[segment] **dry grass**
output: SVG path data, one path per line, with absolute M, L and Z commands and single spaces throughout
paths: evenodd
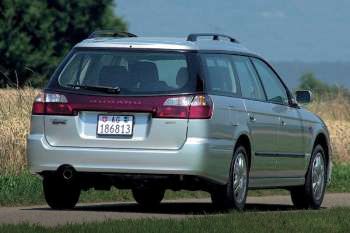
M 307 107 L 312 111 L 319 115 L 325 122 L 330 132 L 332 144 L 334 155 L 334 161 L 339 162 L 350 162 L 350 105 L 350 101 L 349 97 L 346 97 L 340 93 L 333 99 L 325 101 L 316 101 L 311 104 Z
M 350 121 L 329 121 L 329 120 L 325 122 L 327 124 L 331 134 L 331 139 L 334 152 L 334 160 L 338 162 L 345 162 L 349 163 L 350 161 L 350 131 L 349 133 L 350 125 Z
M 0 90 L 0 174 L 11 172 L 21 172 L 26 166 L 26 158 L 25 154 L 26 146 L 26 136 L 29 130 L 32 102 L 38 91 L 33 89 L 28 88 L 19 90 L 13 89 Z M 350 162 L 350 132 L 347 130 L 350 129 L 350 100 L 341 94 L 332 100 L 320 102 L 316 101 L 307 107 L 322 117 L 325 121 L 330 131 L 333 147 L 335 153 L 334 160 L 337 162 Z
M 30 125 L 30 119 L 32 103 L 33 100 L 38 91 L 33 89 L 14 90 L 7 89 L 3 90 L 0 90 L 0 162 L 0 175 L 9 172 L 20 172 L 26 167 L 26 158 L 25 154 L 26 146 L 26 138 Z

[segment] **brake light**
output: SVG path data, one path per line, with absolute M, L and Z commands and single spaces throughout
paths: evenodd
M 199 96 L 195 96 L 191 104 L 190 108 L 189 119 L 208 119 L 212 116 L 213 104 L 211 98 L 208 96 L 201 95 Z
M 196 96 L 189 96 L 171 97 L 165 100 L 162 106 L 159 106 L 154 117 L 159 118 L 167 118 L 190 119 L 207 119 L 211 117 L 212 113 L 212 102 L 209 96 L 201 95 Z
M 32 114 L 37 115 L 74 115 L 74 113 L 71 106 L 68 102 L 67 98 L 64 95 L 55 93 L 40 93 L 35 99 L 33 104 L 32 113 Z

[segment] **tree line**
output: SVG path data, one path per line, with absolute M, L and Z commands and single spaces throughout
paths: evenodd
M 308 90 L 312 91 L 314 97 L 318 100 L 324 100 L 333 98 L 340 94 L 344 96 L 345 97 L 349 97 L 350 99 L 350 93 L 349 89 L 343 86 L 340 86 L 328 84 L 316 78 L 314 74 L 310 72 L 308 72 L 301 76 L 299 82 L 300 80 L 300 83 L 298 87 L 299 90 Z
M 84 39 L 96 29 L 110 29 L 123 31 L 127 30 L 127 26 L 123 19 L 119 17 L 115 14 L 114 0 L 49 0 L 45 1 L 41 0 L 0 0 L 0 87 L 30 85 L 35 86 L 42 86 L 52 73 L 64 55 L 77 43 Z

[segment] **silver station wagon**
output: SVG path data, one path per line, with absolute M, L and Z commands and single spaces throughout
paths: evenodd
M 331 167 L 331 149 L 327 127 L 319 117 L 301 107 L 298 103 L 311 101 L 311 93 L 305 90 L 297 91 L 294 97 L 274 69 L 261 57 L 245 48 L 235 39 L 225 35 L 208 33 L 191 34 L 186 38 L 146 38 L 123 32 L 99 31 L 75 46 L 56 70 L 43 92 L 36 97 L 33 106 L 27 153 L 29 166 L 32 172 L 42 177 L 45 197 L 49 206 L 55 209 L 72 209 L 78 201 L 81 191 L 93 188 L 97 190 L 108 190 L 113 186 L 119 189 L 131 189 L 136 202 L 148 208 L 161 203 L 166 189 L 177 190 L 202 190 L 210 193 L 214 205 L 219 208 L 244 209 L 248 189 L 269 188 L 283 188 L 289 190 L 294 205 L 299 208 L 319 208 L 322 204 L 326 185 L 330 181 Z

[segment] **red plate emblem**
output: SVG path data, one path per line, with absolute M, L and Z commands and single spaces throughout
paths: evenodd
M 103 116 L 102 119 L 103 122 L 107 122 L 108 118 L 107 116 Z

